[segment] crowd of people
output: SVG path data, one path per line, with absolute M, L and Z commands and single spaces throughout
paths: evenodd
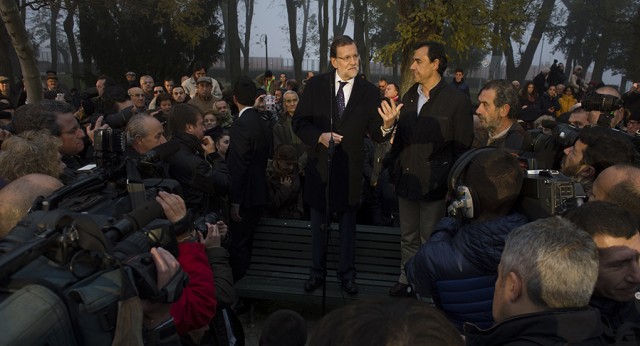
M 312 239 L 312 266 L 303 290 L 313 292 L 326 281 L 326 228 L 330 222 L 338 222 L 340 255 L 336 270 L 341 288 L 350 296 L 358 293 L 355 241 L 356 223 L 400 227 L 398 281 L 389 290 L 390 298 L 349 305 L 324 317 L 309 340 L 310 345 L 378 344 L 503 345 L 568 343 L 579 345 L 638 344 L 640 332 L 640 233 L 640 155 L 637 150 L 640 122 L 640 88 L 636 82 L 626 94 L 601 83 L 587 83 L 580 65 L 567 77 L 561 62 L 544 69 L 531 81 L 488 80 L 473 97 L 460 68 L 454 69 L 452 81 L 446 81 L 447 57 L 443 45 L 428 40 L 415 46 L 411 67 L 414 84 L 402 95 L 399 85 L 381 77 L 375 86 L 360 75 L 358 47 L 349 36 L 335 37 L 330 48 L 331 72 L 315 75 L 311 71 L 301 83 L 269 70 L 255 78 L 242 77 L 227 87 L 207 74 L 207 65 L 197 61 L 179 83 L 169 76 L 156 84 L 153 76 L 127 72 L 121 83 L 109 76 L 98 76 L 95 87 L 81 93 L 63 87 L 54 71 L 47 71 L 42 102 L 27 105 L 21 88 L 0 75 L 0 237 L 5 237 L 28 212 L 34 200 L 87 175 L 87 165 L 95 164 L 96 136 L 106 130 L 122 130 L 128 145 L 122 159 L 135 164 L 156 156 L 151 167 L 138 165 L 135 179 L 165 178 L 179 182 L 181 195 L 162 192 L 155 198 L 176 231 L 178 256 L 155 247 L 151 254 L 158 270 L 158 290 L 172 283 L 181 271 L 190 277 L 181 296 L 156 309 L 144 310 L 144 338 L 162 344 L 215 344 L 213 339 L 231 344 L 242 335 L 231 319 L 246 303 L 236 297 L 232 286 L 246 275 L 251 261 L 254 230 L 261 217 L 310 220 Z M 534 158 L 538 168 L 556 169 L 585 190 L 584 203 L 563 215 L 536 219 L 520 204 L 525 175 L 522 158 Z M 263 345 L 304 345 L 308 338 L 304 319 L 291 310 L 274 314 L 266 324 Z M 203 232 L 193 230 L 193 219 L 216 215 Z M 566 124 L 575 135 L 569 144 L 556 130 Z M 540 150 L 535 143 L 543 133 L 551 144 Z

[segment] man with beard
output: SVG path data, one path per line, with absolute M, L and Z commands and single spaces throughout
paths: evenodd
M 572 147 L 564 149 L 565 156 L 562 161 L 561 172 L 575 181 L 583 184 L 586 193 L 590 192 L 594 181 L 599 174 L 605 169 L 613 165 L 621 163 L 633 164 L 635 161 L 636 153 L 632 144 L 629 140 L 622 135 L 610 129 L 600 127 L 582 128 L 577 140 Z
M 518 94 L 509 82 L 505 80 L 494 80 L 487 83 L 481 90 L 478 96 L 479 105 L 476 111 L 476 113 L 480 121 L 481 128 L 476 130 L 472 147 L 495 146 L 519 154 L 522 150 L 524 145 L 530 141 L 529 134 L 517 121 Z
M 214 108 L 214 103 L 221 99 L 211 94 L 211 91 L 213 87 L 213 82 L 211 78 L 205 76 L 199 78 L 197 82 L 196 88 L 196 92 L 194 96 L 188 103 L 195 106 L 202 112 L 209 110 Z

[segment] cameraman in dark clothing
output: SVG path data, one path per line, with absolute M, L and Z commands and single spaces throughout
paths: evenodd
M 169 174 L 182 185 L 185 203 L 189 209 L 203 214 L 215 209 L 213 196 L 227 194 L 230 186 L 230 174 L 224 159 L 216 152 L 213 139 L 204 135 L 204 129 L 203 116 L 196 106 L 185 104 L 178 104 L 172 109 L 168 124 L 172 137 L 169 143 L 174 143 L 180 148 L 177 152 L 165 160 L 169 165 Z

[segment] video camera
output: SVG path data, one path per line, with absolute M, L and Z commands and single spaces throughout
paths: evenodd
M 11 280 L 11 276 L 44 254 L 56 267 L 66 267 L 75 277 L 82 278 L 105 269 L 124 268 L 131 278 L 141 298 L 157 302 L 178 297 L 187 280 L 186 273 L 172 281 L 172 292 L 157 290 L 155 265 L 149 250 L 153 247 L 163 247 L 178 257 L 175 229 L 168 221 L 163 219 L 163 209 L 154 199 L 160 190 L 181 194 L 180 184 L 170 179 L 146 179 L 139 182 L 129 178 L 136 164 L 125 157 L 126 147 L 124 132 L 117 130 L 97 130 L 94 142 L 97 167 L 88 174 L 57 190 L 48 197 L 36 200 L 28 215 L 0 242 L 0 281 L 5 283 Z
M 572 125 L 553 121 L 543 121 L 543 127 L 552 129 L 550 134 L 546 133 L 541 129 L 528 130 L 530 140 L 527 146 L 523 148 L 524 153 L 521 160 L 525 165 L 525 169 L 558 169 L 564 149 L 573 146 L 577 140 L 580 133 L 580 129 Z
M 557 170 L 526 170 L 520 196 L 520 209 L 530 220 L 534 220 L 555 215 L 563 215 L 570 210 L 579 206 L 584 202 L 586 195 L 582 185 L 572 181 Z

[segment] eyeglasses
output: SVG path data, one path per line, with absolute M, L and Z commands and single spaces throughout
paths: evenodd
M 152 92 L 155 94 L 162 94 L 165 92 L 162 90 L 156 90 Z
M 352 61 L 357 62 L 359 58 L 359 55 L 357 54 L 355 55 L 342 57 L 338 57 L 336 58 L 344 62 L 350 62 Z
M 76 134 L 77 131 L 82 129 L 77 125 L 66 131 L 61 131 L 61 134 L 68 134 L 72 135 Z

